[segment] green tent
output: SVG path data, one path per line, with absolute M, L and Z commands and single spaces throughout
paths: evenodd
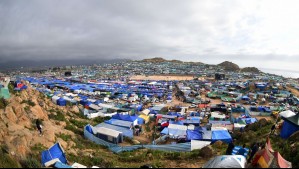
M 0 91 L 0 98 L 9 99 L 10 97 L 9 89 L 7 88 L 1 88 Z

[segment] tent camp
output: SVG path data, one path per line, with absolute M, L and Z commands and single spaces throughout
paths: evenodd
M 46 167 L 50 166 L 51 164 L 55 164 L 55 162 L 59 161 L 64 164 L 68 163 L 67 162 L 67 160 L 65 156 L 65 153 L 62 147 L 59 143 L 56 143 L 49 149 L 42 152 L 42 158 L 41 156 L 42 161 L 42 165 Z M 53 161 L 54 161 L 54 163 L 50 162 Z
M 246 160 L 244 156 L 238 155 L 221 155 L 223 156 L 218 156 L 212 159 L 206 163 L 203 167 L 204 168 L 245 168 Z

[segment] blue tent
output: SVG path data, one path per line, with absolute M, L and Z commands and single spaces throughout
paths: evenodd
M 187 141 L 196 140 L 202 140 L 203 139 L 202 132 L 201 132 L 197 130 L 187 130 L 186 134 L 187 132 Z
M 242 100 L 249 101 L 251 99 L 247 96 L 242 96 Z
M 63 148 L 61 147 L 59 143 L 54 144 L 50 149 L 49 149 L 42 152 L 42 158 L 41 156 L 43 166 L 45 166 L 45 162 L 46 163 L 56 158 L 58 158 L 62 163 L 66 164 L 67 162 Z
M 212 143 L 214 143 L 219 140 L 223 142 L 230 143 L 232 142 L 232 138 L 228 131 L 226 130 L 214 130 L 216 131 L 212 131 Z
M 299 113 L 296 115 L 288 118 L 284 118 L 283 117 L 284 121 L 280 135 L 282 138 L 286 139 L 292 135 L 294 133 L 298 131 L 299 131 Z
M 67 102 L 65 99 L 61 98 L 57 100 L 57 105 L 62 106 L 66 106 Z

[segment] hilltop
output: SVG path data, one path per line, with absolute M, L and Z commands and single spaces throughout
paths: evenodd
M 158 63 L 165 62 L 180 63 L 184 63 L 182 61 L 176 60 L 167 60 L 163 58 L 159 57 L 154 57 L 156 58 L 145 59 L 141 60 L 141 62 L 145 62 Z
M 255 67 L 244 67 L 246 68 L 242 68 L 241 71 L 242 72 L 248 72 L 257 73 L 262 72 L 260 70 Z
M 224 61 L 226 62 L 223 62 L 219 64 L 218 65 L 218 66 L 222 66 L 226 71 L 240 71 L 240 67 L 236 64 L 228 61 Z

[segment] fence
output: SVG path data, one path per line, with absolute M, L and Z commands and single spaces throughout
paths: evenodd
M 116 153 L 120 153 L 126 151 L 132 151 L 138 149 L 146 148 L 148 149 L 164 151 L 177 152 L 190 152 L 191 150 L 191 143 L 182 143 L 176 144 L 158 145 L 142 145 L 124 146 L 118 146 L 118 145 L 107 142 L 93 135 L 93 134 L 86 130 L 86 125 L 84 128 L 84 134 L 85 138 L 97 144 L 105 146 L 109 148 L 112 152 Z

